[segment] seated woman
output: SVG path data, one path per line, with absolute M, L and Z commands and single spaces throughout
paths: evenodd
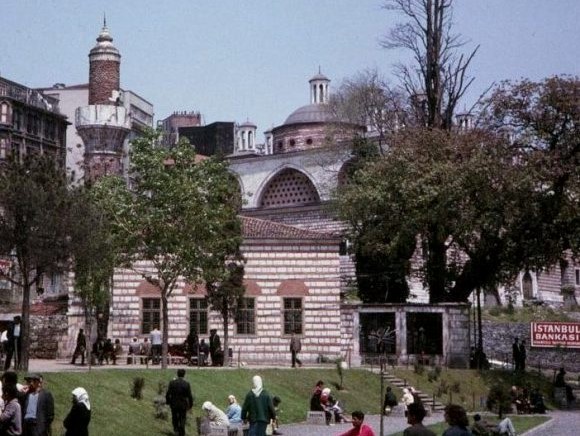
M 324 388 L 321 393 L 320 402 L 325 412 L 327 425 L 329 425 L 332 417 L 334 417 L 336 423 L 347 422 L 343 415 L 343 410 L 339 405 L 338 401 L 333 398 L 331 394 L 331 390 L 328 388 Z
M 228 419 L 231 424 L 242 424 L 241 413 L 241 406 L 237 402 L 235 395 L 228 395 L 228 401 L 229 405 L 225 412 Z
M 383 409 L 383 413 L 385 414 L 389 414 L 394 407 L 397 406 L 398 402 L 396 397 L 394 393 L 393 394 L 392 389 L 389 385 L 387 388 L 384 400 Z
M 210 402 L 207 401 L 202 404 L 202 409 L 205 413 L 206 418 L 209 422 L 211 426 L 229 426 L 230 422 L 226 414 L 217 407 Z
M 316 384 L 316 385 L 313 391 L 310 401 L 310 411 L 324 411 L 324 409 L 321 404 L 320 400 L 324 383 L 321 379 Z

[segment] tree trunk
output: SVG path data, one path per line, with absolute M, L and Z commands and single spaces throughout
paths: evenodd
M 167 369 L 168 342 L 168 328 L 169 324 L 168 319 L 168 304 L 167 289 L 165 286 L 162 290 L 161 300 L 162 312 L 162 348 L 161 365 L 162 369 Z
M 28 372 L 29 356 L 30 332 L 30 284 L 28 280 L 28 271 L 22 271 L 23 279 L 22 289 L 23 293 L 22 307 L 21 338 L 21 356 L 20 360 L 16 360 L 18 355 L 18 350 L 14 349 L 14 358 L 17 363 L 14 369 L 19 369 L 25 372 Z
M 229 311 L 226 303 L 225 307 L 222 311 L 223 324 L 224 338 L 224 348 L 223 352 L 224 354 L 224 358 L 223 363 L 224 367 L 228 367 L 230 363 L 230 359 L 228 350 L 229 346 L 228 323 L 228 319 Z
M 428 237 L 428 248 L 427 267 L 428 275 L 427 279 L 431 303 L 439 303 L 447 301 L 445 285 L 446 285 L 446 249 L 444 241 L 440 241 L 438 228 L 436 227 Z

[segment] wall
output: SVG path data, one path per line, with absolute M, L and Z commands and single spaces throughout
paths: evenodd
M 67 314 L 58 314 L 47 316 L 30 316 L 30 358 L 43 359 L 54 359 L 60 356 L 58 350 L 60 341 L 66 337 L 68 328 Z
M 490 359 L 512 362 L 512 344 L 515 337 L 525 340 L 528 347 L 530 344 L 530 323 L 508 323 L 500 324 L 487 321 L 483 321 L 483 335 L 484 349 L 487 355 Z M 527 358 L 527 364 L 528 368 L 546 368 L 557 369 L 563 366 L 570 372 L 580 372 L 580 350 L 560 350 L 548 348 L 528 348 Z

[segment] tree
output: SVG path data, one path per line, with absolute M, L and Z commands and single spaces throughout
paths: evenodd
M 230 317 L 237 317 L 239 303 L 245 292 L 245 287 L 243 283 L 244 272 L 244 268 L 242 264 L 232 262 L 228 266 L 227 276 L 219 283 L 214 283 L 208 284 L 207 289 L 208 300 L 211 308 L 219 312 L 222 318 L 224 335 L 224 366 L 229 366 L 229 330 L 228 326 Z
M 71 201 L 64 172 L 59 169 L 57 163 L 47 156 L 28 155 L 21 160 L 15 157 L 4 161 L 0 170 L 0 255 L 13 261 L 15 274 L 11 274 L 7 271 L 0 271 L 1 278 L 22 289 L 22 347 L 20 369 L 28 370 L 30 336 L 30 292 L 36 286 L 41 288 L 43 274 L 62 272 L 68 260 L 70 239 L 69 237 Z
M 237 260 L 241 238 L 241 227 L 237 214 L 239 191 L 224 163 L 211 158 L 196 162 L 196 155 L 192 147 L 185 141 L 168 150 L 158 146 L 159 133 L 149 132 L 133 142 L 131 157 L 131 185 L 128 189 L 120 178 L 106 178 L 96 185 L 99 200 L 109 215 L 112 225 L 123 242 L 124 262 L 140 273 L 144 279 L 159 289 L 161 302 L 163 339 L 162 358 L 163 368 L 167 365 L 166 359 L 168 346 L 168 301 L 181 277 L 193 284 L 203 281 L 211 285 L 222 281 L 227 275 L 227 263 L 230 259 Z M 153 267 L 154 273 L 138 269 L 137 261 L 148 261 Z
M 79 299 L 84 312 L 85 322 L 85 329 L 89 342 L 92 336 L 92 327 L 96 321 L 98 339 L 106 337 L 106 331 L 112 287 L 112 280 L 115 267 L 119 265 L 120 259 L 119 242 L 106 214 L 95 199 L 91 190 L 84 187 L 77 187 L 74 193 L 74 206 L 71 210 L 72 215 L 71 252 L 72 268 L 74 272 L 74 293 Z M 91 348 L 88 348 L 89 364 L 91 361 Z
M 455 107 L 474 80 L 466 74 L 478 47 L 465 56 L 458 51 L 466 44 L 461 36 L 453 33 L 453 0 L 386 0 L 385 9 L 394 10 L 407 18 L 407 22 L 396 25 L 382 41 L 382 46 L 389 49 L 402 48 L 410 51 L 413 57 L 413 65 L 399 65 L 397 69 L 402 85 L 415 104 L 416 113 L 426 127 L 450 130 L 453 126 Z

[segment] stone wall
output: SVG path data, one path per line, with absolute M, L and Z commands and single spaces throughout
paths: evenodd
M 530 344 L 530 323 L 507 323 L 501 324 L 488 321 L 483 321 L 483 335 L 484 349 L 489 359 L 492 359 L 512 363 L 512 344 L 515 337 L 525 340 L 528 348 Z M 544 368 L 557 369 L 564 366 L 567 371 L 580 372 L 580 350 L 569 350 L 549 348 L 533 348 L 529 347 L 527 354 L 527 359 L 526 363 L 528 368 Z
M 43 359 L 54 359 L 59 357 L 59 343 L 67 337 L 68 325 L 67 314 L 57 314 L 45 316 L 39 315 L 30 317 L 30 358 Z

